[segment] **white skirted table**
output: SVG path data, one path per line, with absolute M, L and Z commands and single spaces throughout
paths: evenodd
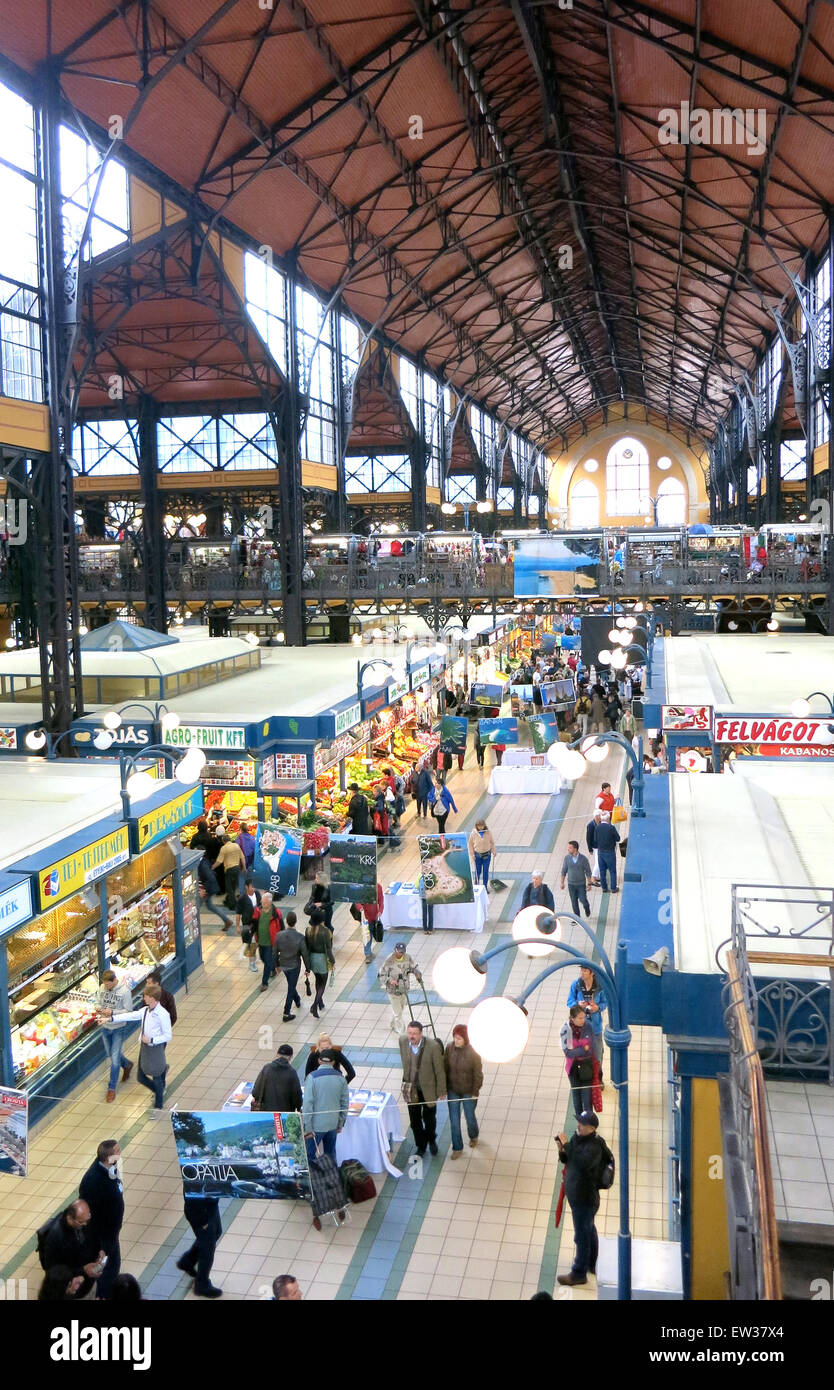
M 349 1093 L 353 1112 L 349 1111 L 345 1127 L 337 1136 L 336 1157 L 339 1164 L 349 1158 L 359 1159 L 370 1173 L 380 1173 L 386 1171 L 398 1179 L 402 1174 L 391 1162 L 390 1154 L 393 1143 L 404 1139 L 398 1103 L 391 1092 L 353 1091 Z M 234 1090 L 221 1108 L 225 1111 L 251 1110 L 252 1096 L 252 1082 L 242 1081 Z
M 542 765 L 508 765 L 504 764 L 494 767 L 490 775 L 488 790 L 490 795 L 552 795 L 572 785 L 542 757 Z
M 394 884 L 384 896 L 383 924 L 386 931 L 417 930 L 423 927 L 422 901 L 416 884 Z M 474 902 L 433 906 L 433 925 L 434 929 L 466 931 L 477 933 L 482 931 L 486 922 L 488 909 L 488 896 L 486 888 L 481 883 L 474 886 Z

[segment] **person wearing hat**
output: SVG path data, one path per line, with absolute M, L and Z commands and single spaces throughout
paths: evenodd
M 406 1031 L 403 1019 L 403 1012 L 408 1000 L 408 978 L 413 973 L 418 983 L 422 983 L 422 977 L 414 961 L 406 951 L 405 943 L 399 940 L 395 945 L 392 953 L 382 964 L 378 977 L 381 985 L 388 995 L 392 1013 L 391 1028 L 402 1037 Z
M 600 881 L 603 893 L 609 891 L 608 886 L 609 876 L 611 883 L 611 892 L 618 893 L 616 851 L 620 838 L 618 829 L 611 821 L 611 811 L 602 810 L 600 814 L 600 822 L 595 831 L 595 843 L 598 857 Z
M 569 1286 L 586 1284 L 588 1273 L 595 1275 L 598 1250 L 598 1236 L 595 1226 L 595 1216 L 600 1203 L 599 1192 L 604 1170 L 614 1163 L 613 1155 L 603 1139 L 597 1134 L 598 1117 L 592 1110 L 585 1110 L 578 1116 L 576 1133 L 569 1139 L 564 1131 L 556 1136 L 560 1162 L 565 1165 L 565 1193 L 574 1222 L 575 1240 L 575 1252 L 572 1270 L 567 1274 L 558 1276 L 558 1283 Z
M 555 908 L 554 898 L 551 890 L 543 881 L 543 876 L 540 868 L 532 872 L 531 882 L 526 885 L 522 900 L 522 909 L 531 906 L 541 906 L 553 912 Z

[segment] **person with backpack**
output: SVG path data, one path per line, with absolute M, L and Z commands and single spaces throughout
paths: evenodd
M 600 1204 L 599 1191 L 612 1187 L 614 1175 L 614 1158 L 604 1140 L 597 1134 L 598 1116 L 589 1108 L 578 1115 L 576 1132 L 569 1140 L 564 1131 L 556 1136 L 560 1162 L 565 1165 L 564 1190 L 573 1217 L 576 1247 L 572 1269 L 568 1274 L 558 1276 L 558 1283 L 569 1286 L 586 1285 L 588 1273 L 595 1275 L 598 1252 L 598 1236 L 595 1226 L 595 1216 Z
M 42 1267 L 46 1273 L 59 1265 L 68 1268 L 73 1281 L 81 1278 L 71 1298 L 76 1301 L 88 1298 L 93 1286 L 103 1272 L 107 1261 L 105 1252 L 101 1249 L 93 1231 L 90 1208 L 87 1202 L 79 1199 L 70 1204 L 65 1210 L 39 1228 L 36 1234 L 37 1253 Z
M 594 1049 L 592 1028 L 583 1005 L 575 1004 L 570 1008 L 569 1019 L 562 1027 L 560 1041 L 566 1060 L 566 1070 L 570 1081 L 572 1101 L 577 1118 L 583 1111 L 590 1111 L 592 1107 L 593 1061 Z
M 318 1020 L 320 1010 L 324 1011 L 324 991 L 328 980 L 329 970 L 335 968 L 335 959 L 333 954 L 331 935 L 327 929 L 323 913 L 317 910 L 310 913 L 310 924 L 305 935 L 311 969 L 315 978 L 315 997 L 309 1013 Z
M 567 1001 L 568 1006 L 580 1005 L 584 1007 L 592 1032 L 592 1053 L 599 1066 L 599 1082 L 602 1087 L 603 1033 L 603 1014 L 608 1008 L 607 998 L 594 971 L 590 967 L 582 966 L 577 979 L 571 984 Z
M 575 703 L 574 716 L 579 723 L 582 736 L 586 736 L 588 733 L 589 722 L 592 709 L 591 701 L 584 689 Z

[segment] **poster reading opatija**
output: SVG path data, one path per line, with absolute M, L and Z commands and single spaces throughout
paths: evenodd
M 421 863 L 423 894 L 427 904 L 434 905 L 469 903 L 474 902 L 472 874 L 466 835 L 459 832 L 439 835 L 418 835 L 418 844 Z
M 28 1096 L 26 1092 L 9 1089 L 0 1089 L 0 1173 L 6 1173 L 12 1176 L 27 1177 L 28 1144 Z
M 301 862 L 302 837 L 300 832 L 293 831 L 281 824 L 266 822 L 257 826 L 255 854 L 251 873 L 255 886 L 261 890 L 270 892 L 277 898 L 297 895 L 299 874 Z
M 265 1112 L 245 1113 L 172 1111 L 171 1118 L 184 1197 L 211 1196 L 250 1199 L 311 1199 L 311 1191 L 301 1115 L 294 1112 Z
M 332 902 L 367 903 L 377 903 L 377 843 L 375 837 L 357 836 L 332 836 L 330 842 L 330 893 Z

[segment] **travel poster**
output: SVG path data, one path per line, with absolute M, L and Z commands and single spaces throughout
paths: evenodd
M 28 1144 L 28 1096 L 26 1092 L 12 1089 L 0 1088 L 0 1172 L 25 1178 L 27 1174 Z
M 544 705 L 555 705 L 575 702 L 575 685 L 571 678 L 560 678 L 552 682 L 546 682 L 541 685 Z
M 500 707 L 505 697 L 507 685 L 499 684 L 474 683 L 470 689 L 470 697 L 472 703 L 483 708 Z
M 365 903 L 377 903 L 377 847 L 376 836 L 330 836 L 330 893 L 332 902 Z
M 601 542 L 599 536 L 584 536 L 567 535 L 517 539 L 515 543 L 513 572 L 514 576 L 514 596 L 519 597 L 550 597 L 598 590 L 601 564 Z
M 558 740 L 558 726 L 555 714 L 549 713 L 542 714 L 528 719 L 528 726 L 530 730 L 533 747 L 536 754 L 545 753 L 550 745 Z
M 461 833 L 450 833 L 441 835 L 418 835 L 418 844 L 421 863 L 423 895 L 427 903 L 433 906 L 474 902 L 472 874 L 466 835 Z
M 257 825 L 255 854 L 251 872 L 254 883 L 259 890 L 271 892 L 275 898 L 294 897 L 297 893 L 301 860 L 302 834 L 277 823 L 268 822 Z
M 184 1196 L 210 1196 L 252 1199 L 312 1199 L 301 1115 L 294 1112 L 269 1113 L 265 1112 L 245 1113 L 171 1111 L 171 1118 Z
M 505 745 L 518 743 L 518 719 L 508 718 L 480 719 L 478 725 L 482 745 L 500 744 Z
M 443 752 L 457 753 L 466 751 L 468 730 L 468 721 L 466 717 L 452 716 L 444 716 L 441 722 L 441 748 Z

